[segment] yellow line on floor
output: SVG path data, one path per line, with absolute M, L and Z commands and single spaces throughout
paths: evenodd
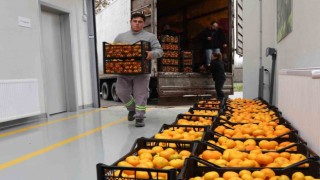
M 90 111 L 78 114 L 70 116 L 47 122 L 38 124 L 37 125 L 29 126 L 19 129 L 15 130 L 0 134 L 0 138 L 6 137 L 12 135 L 20 133 L 37 128 L 48 125 L 53 124 L 64 121 L 68 120 L 82 116 L 93 113 L 98 112 L 106 108 L 99 108 L 101 109 L 97 109 Z
M 3 170 L 10 167 L 20 163 L 28 160 L 32 158 L 40 155 L 55 149 L 70 143 L 77 140 L 95 133 L 100 131 L 104 129 L 112 126 L 118 124 L 127 120 L 127 117 L 124 117 L 120 119 L 106 124 L 96 128 L 88 131 L 84 133 L 77 135 L 67 139 L 51 145 L 33 152 L 25 155 L 13 160 L 7 162 L 2 164 L 0 164 L 0 170 Z M 151 109 L 148 109 L 145 111 L 149 111 Z
M 108 123 L 104 125 L 88 131 L 84 133 L 74 136 L 70 138 L 51 145 L 33 152 L 25 155 L 13 160 L 7 162 L 2 164 L 0 164 L 0 170 L 3 170 L 10 167 L 25 161 L 30 159 L 36 156 L 38 156 L 47 152 L 55 149 L 65 145 L 82 138 L 86 136 L 88 136 L 92 134 L 102 130 L 111 126 L 118 124 L 127 120 L 127 117 L 125 117 L 118 120 Z

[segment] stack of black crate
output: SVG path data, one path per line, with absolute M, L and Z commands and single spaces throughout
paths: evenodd
M 162 35 L 160 38 L 160 41 L 164 52 L 163 57 L 158 60 L 158 70 L 161 72 L 179 72 L 180 60 L 180 40 L 179 36 Z

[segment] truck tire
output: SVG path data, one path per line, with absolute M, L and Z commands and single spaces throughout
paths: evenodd
M 114 82 L 111 87 L 111 93 L 112 99 L 116 102 L 120 102 L 120 100 L 116 93 L 116 82 Z
M 101 87 L 101 98 L 105 100 L 108 100 L 110 97 L 110 88 L 107 82 L 104 82 Z

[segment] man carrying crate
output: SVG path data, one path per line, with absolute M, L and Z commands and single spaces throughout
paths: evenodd
M 135 120 L 135 127 L 144 127 L 145 123 L 144 122 L 149 88 L 150 74 L 140 74 L 138 75 L 118 75 L 117 80 L 116 87 L 116 91 L 118 96 L 124 104 L 129 111 L 128 116 L 128 120 L 131 121 Z M 138 13 L 134 13 L 136 14 L 132 14 L 130 22 L 131 30 L 120 34 L 115 38 L 114 43 L 127 43 L 132 44 L 142 40 L 150 43 L 151 47 L 151 51 L 147 51 L 146 59 L 151 61 L 152 59 L 156 59 L 162 57 L 163 51 L 161 46 L 158 40 L 155 35 L 144 30 L 143 29 L 145 21 L 145 15 Z

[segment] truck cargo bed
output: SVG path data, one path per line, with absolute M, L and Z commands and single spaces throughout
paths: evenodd
M 158 72 L 157 78 L 158 80 L 158 95 L 161 99 L 161 97 L 181 97 L 189 95 L 197 96 L 210 95 L 215 95 L 216 93 L 213 79 L 211 74 L 191 73 L 184 73 L 162 72 Z M 229 95 L 233 94 L 233 81 L 231 73 L 227 73 L 226 76 L 227 78 L 223 88 L 225 95 Z

